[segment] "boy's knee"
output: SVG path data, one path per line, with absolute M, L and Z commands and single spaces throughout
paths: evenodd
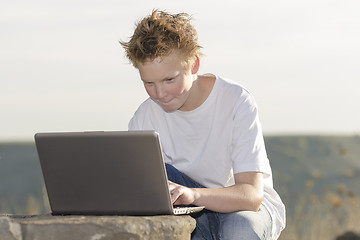
M 271 232 L 271 219 L 269 219 L 268 212 L 262 208 L 259 212 L 244 211 L 230 214 L 229 216 L 224 218 L 224 222 L 222 224 L 221 235 L 222 239 L 233 239 L 240 240 L 244 239 L 250 240 L 255 239 L 269 239 Z
M 239 217 L 237 220 L 239 221 L 234 221 L 225 225 L 223 225 L 221 232 L 221 239 L 232 240 L 254 240 L 261 239 L 255 229 L 255 225 L 248 219 L 244 217 L 242 217 L 240 221 Z

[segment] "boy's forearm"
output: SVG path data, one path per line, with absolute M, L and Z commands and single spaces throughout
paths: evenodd
M 193 188 L 195 199 L 194 204 L 200 206 L 204 206 L 208 209 L 213 211 L 226 213 L 227 212 L 233 212 L 243 210 L 258 211 L 261 204 L 263 197 L 263 193 L 261 188 L 261 190 L 249 184 L 239 184 L 229 187 L 216 189 L 200 188 Z

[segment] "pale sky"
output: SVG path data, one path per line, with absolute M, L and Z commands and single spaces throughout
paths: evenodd
M 118 41 L 128 39 L 132 34 L 136 22 L 156 8 L 173 12 L 186 12 L 194 16 L 192 22 L 198 31 L 199 39 L 205 55 L 201 60 L 200 73 L 212 73 L 235 81 L 245 86 L 254 96 L 259 106 L 260 117 L 265 135 L 286 134 L 360 134 L 360 0 L 319 0 L 291 1 L 285 0 L 263 1 L 226 0 L 222 1 L 171 1 L 159 0 L 155 1 L 75 0 L 3 0 L 0 9 L 0 141 L 32 140 L 35 132 L 60 131 L 127 130 L 127 124 L 140 103 L 147 98 L 137 71 L 128 62 Z

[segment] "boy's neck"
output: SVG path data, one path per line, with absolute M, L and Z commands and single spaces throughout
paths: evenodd
M 183 111 L 190 111 L 194 110 L 202 105 L 206 100 L 210 94 L 213 88 L 216 78 L 214 75 L 210 74 L 205 74 L 207 75 L 201 75 L 197 76 L 196 80 L 194 80 L 186 106 L 183 106 L 178 110 Z

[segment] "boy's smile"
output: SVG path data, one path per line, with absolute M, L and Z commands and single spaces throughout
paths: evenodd
M 193 99 L 191 98 L 193 89 L 195 87 L 196 71 L 194 74 L 192 69 L 185 67 L 178 52 L 174 52 L 168 56 L 161 58 L 157 58 L 152 61 L 147 61 L 138 65 L 140 76 L 143 82 L 148 95 L 162 107 L 165 111 L 169 112 L 178 110 L 189 111 L 194 109 L 192 106 Z

